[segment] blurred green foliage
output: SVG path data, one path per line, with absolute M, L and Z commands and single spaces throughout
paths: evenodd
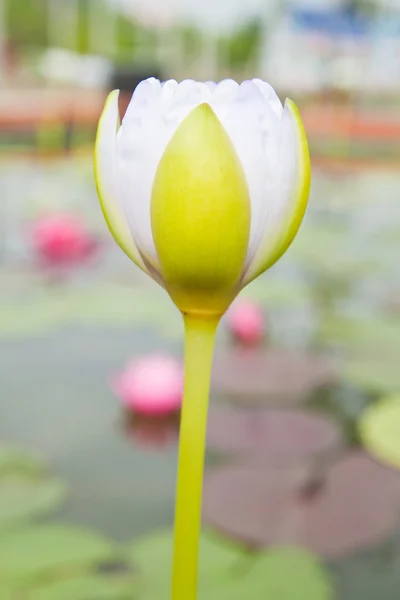
M 48 7 L 51 2 L 59 3 L 59 0 L 5 0 L 6 8 L 6 25 L 8 40 L 11 46 L 22 52 L 30 52 L 33 48 L 40 51 L 46 49 L 50 43 L 48 16 Z M 123 64 L 142 59 L 154 59 L 158 43 L 158 31 L 122 14 L 117 14 L 116 29 L 116 42 L 113 50 L 106 41 L 102 52 L 102 39 L 98 40 L 97 50 L 117 63 Z M 219 57 L 218 62 L 221 69 L 236 71 L 252 68 L 256 63 L 261 42 L 262 26 L 260 21 L 254 20 L 241 25 L 237 30 L 219 37 L 217 43 Z M 77 12 L 71 23 L 77 23 L 77 31 L 73 30 L 71 26 L 66 25 L 59 46 L 83 54 L 91 53 L 89 26 L 90 10 L 90 0 L 77 0 Z M 207 43 L 203 32 L 194 25 L 182 24 L 171 29 L 169 39 L 170 43 L 176 45 L 185 61 L 190 63 L 202 54 Z M 103 0 L 98 0 L 97 11 L 100 19 L 106 20 L 109 9 Z M 109 56 L 111 50 L 113 55 Z
M 227 35 L 220 38 L 219 45 L 220 67 L 234 71 L 252 68 L 256 65 L 259 51 L 261 45 L 263 30 L 261 20 L 253 20 L 242 25 L 235 31 L 231 35 Z
M 34 47 L 38 49 L 45 49 L 49 44 L 48 19 L 48 4 L 58 0 L 5 0 L 6 25 L 8 38 L 8 42 L 13 46 L 22 50 Z M 120 14 L 117 20 L 117 60 L 130 60 L 134 54 L 138 44 L 138 37 L 151 37 L 151 33 L 140 25 Z M 77 4 L 77 20 L 78 26 L 77 31 L 70 35 L 66 32 L 65 38 L 60 41 L 60 45 L 83 54 L 90 52 L 89 35 L 89 0 L 79 0 Z M 108 11 L 103 1 L 98 0 L 98 11 Z
M 185 25 L 178 28 L 176 28 L 175 35 L 180 37 L 182 46 L 182 50 L 183 54 L 187 59 L 192 60 L 202 52 L 204 42 L 202 34 L 200 30 L 193 26 L 189 25 Z
M 9 42 L 15 46 L 30 47 L 28 46 L 43 47 L 47 44 L 47 25 L 46 21 L 47 7 L 47 0 L 6 0 L 5 5 L 5 11 L 8 35 Z

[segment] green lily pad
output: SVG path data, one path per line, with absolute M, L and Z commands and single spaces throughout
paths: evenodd
M 140 572 L 146 575 L 147 570 L 150 568 L 158 573 L 164 571 L 169 573 L 172 569 L 173 549 L 173 530 L 167 529 L 146 536 L 133 543 L 131 547 L 128 551 L 128 555 L 134 567 Z M 231 544 L 209 532 L 202 532 L 200 540 L 200 572 L 205 571 L 208 576 L 212 573 L 218 574 L 229 568 L 237 560 L 243 555 L 243 549 L 239 546 Z
M 305 255 L 314 258 L 315 254 L 321 253 L 323 251 L 327 251 L 332 252 L 343 247 L 343 239 L 346 234 L 346 230 L 340 225 L 305 222 L 299 233 L 296 237 L 292 245 L 291 250 L 295 255 Z
M 27 594 L 27 600 L 132 600 L 134 587 L 134 579 L 130 576 L 121 576 L 87 575 L 53 582 L 37 589 Z
M 17 303 L 5 303 L 4 301 L 0 307 L 0 336 L 5 337 L 10 337 L 31 335 L 50 330 L 65 320 L 65 307 L 59 302 L 55 302 L 50 299 L 39 298 L 32 301 L 29 305 Z
M 400 317 L 389 317 L 362 319 L 354 319 L 339 317 L 332 317 L 323 324 L 323 329 L 320 335 L 326 340 L 352 350 L 373 351 L 382 350 L 388 353 L 390 351 L 400 351 Z
M 247 574 L 221 589 L 222 595 L 217 593 L 211 597 L 216 600 L 220 599 L 233 600 L 259 600 L 263 598 L 279 600 L 332 600 L 334 596 L 332 583 L 327 573 L 314 556 L 303 550 L 288 547 L 275 549 L 261 555 Z
M 67 571 L 88 569 L 115 557 L 115 548 L 106 538 L 99 534 L 87 530 L 61 525 L 47 525 L 43 526 L 37 526 L 5 535 L 0 538 L 0 578 L 24 582 Z
M 243 296 L 259 302 L 264 305 L 271 308 L 291 308 L 305 305 L 311 301 L 311 296 L 309 288 L 303 284 L 290 281 L 281 281 L 260 277 L 244 290 Z
M 140 322 L 143 315 L 143 307 L 146 308 L 146 302 L 143 303 L 133 287 L 131 288 L 121 286 L 107 285 L 102 285 L 91 288 L 90 290 L 70 291 L 67 298 L 68 306 L 68 319 L 73 322 L 102 323 L 107 322 L 119 324 Z
M 0 596 L 1 600 L 15 600 L 16 596 L 15 595 L 15 588 L 14 588 L 10 585 L 4 582 L 0 582 Z
M 128 551 L 128 556 L 137 572 L 139 583 L 138 600 L 166 600 L 170 598 L 173 551 L 173 530 L 163 530 L 137 540 Z M 203 532 L 200 539 L 199 564 L 199 588 L 203 598 L 207 598 L 210 590 L 224 580 L 232 567 L 246 556 L 240 546 L 232 545 L 209 533 Z
M 366 450 L 380 461 L 400 469 L 400 395 L 395 395 L 374 404 L 366 409 L 359 420 L 358 427 L 360 438 Z
M 117 325 L 138 324 L 158 327 L 169 338 L 181 336 L 182 329 L 180 313 L 173 305 L 164 291 L 156 288 L 138 287 L 130 287 L 112 284 L 103 284 L 84 289 L 63 289 L 62 294 L 58 288 L 48 289 L 45 294 L 37 292 L 29 303 L 4 299 L 0 305 L 0 337 L 14 337 L 30 335 L 52 330 L 65 325 L 83 323 L 90 325 L 105 324 Z
M 12 527 L 18 523 L 28 521 L 46 515 L 59 507 L 64 501 L 66 494 L 66 487 L 63 482 L 57 479 L 31 478 L 11 475 L 0 479 L 0 530 L 4 530 Z
M 67 307 L 67 321 L 74 323 L 98 324 L 103 323 L 114 325 L 134 324 L 144 326 L 157 327 L 169 337 L 180 336 L 183 329 L 179 312 L 173 305 L 164 291 L 158 288 L 136 287 L 129 287 L 118 285 L 102 285 L 94 287 L 90 290 L 69 292 L 65 300 Z
M 291 249 L 291 256 L 296 262 L 322 278 L 346 279 L 372 273 L 382 269 L 382 265 L 371 252 L 369 257 L 366 253 L 365 247 L 355 255 L 351 243 L 353 239 L 349 231 L 342 227 L 328 226 L 317 223 L 304 226 L 295 240 Z M 331 260 L 334 255 L 335 259 Z
M 283 548 L 260 554 L 249 554 L 237 546 L 228 544 L 212 534 L 203 531 L 200 542 L 199 585 L 199 600 L 260 600 L 260 598 L 272 598 L 282 600 L 332 600 L 332 588 L 329 578 L 314 556 L 298 549 Z M 137 595 L 137 600 L 161 600 L 170 598 L 173 531 L 164 531 L 147 537 L 132 546 L 130 555 L 139 572 L 140 583 Z
M 35 476 L 40 475 L 45 471 L 45 463 L 37 456 L 11 445 L 0 445 L 0 478 L 12 474 Z
M 344 380 L 349 383 L 368 392 L 377 393 L 393 393 L 400 389 L 400 371 L 397 359 L 393 356 L 387 356 L 382 355 L 374 357 L 368 356 L 365 357 L 351 358 L 344 363 L 342 374 Z

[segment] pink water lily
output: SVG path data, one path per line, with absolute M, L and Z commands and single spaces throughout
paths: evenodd
M 180 362 L 171 357 L 162 355 L 151 355 L 133 360 L 128 364 L 124 371 L 112 379 L 111 386 L 114 392 L 121 400 L 125 407 L 139 414 L 159 417 L 178 411 L 181 407 L 183 392 L 183 368 Z
M 40 260 L 47 265 L 52 266 L 70 266 L 76 264 L 80 264 L 93 255 L 97 247 L 97 243 L 82 223 L 77 217 L 66 214 L 51 214 L 40 218 L 34 224 L 32 230 L 32 239 L 34 248 Z
M 240 299 L 234 303 L 228 311 L 227 316 L 227 323 L 230 332 L 236 340 L 246 345 L 255 345 L 261 342 L 265 335 L 265 318 L 261 307 L 256 303 L 247 299 Z

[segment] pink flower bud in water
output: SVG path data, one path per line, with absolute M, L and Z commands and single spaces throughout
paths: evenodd
M 263 311 L 259 305 L 247 299 L 240 299 L 232 305 L 227 314 L 227 319 L 228 327 L 231 333 L 236 340 L 246 345 L 257 345 L 263 340 L 265 333 L 265 321 Z
M 137 359 L 129 363 L 124 371 L 112 380 L 111 386 L 115 394 L 120 397 L 123 403 L 128 409 L 147 416 L 163 416 L 178 411 L 182 405 L 184 375 L 181 363 L 172 357 L 160 355 L 154 355 Z
M 96 242 L 88 232 L 80 221 L 74 216 L 62 214 L 54 214 L 40 218 L 34 225 L 32 233 L 34 247 L 40 259 L 50 265 L 68 265 L 82 262 L 92 254 L 96 247 Z

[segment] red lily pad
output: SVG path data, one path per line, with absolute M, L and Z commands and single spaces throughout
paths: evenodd
M 340 447 L 342 439 L 341 430 L 334 421 L 314 411 L 289 408 L 252 409 L 234 408 L 219 408 L 211 411 L 208 426 L 207 442 L 209 447 L 214 450 L 225 453 L 231 453 L 258 458 L 271 464 L 282 465 L 327 459 Z
M 214 471 L 206 477 L 205 483 L 204 520 L 225 534 L 253 547 L 260 548 L 274 545 L 293 544 L 328 558 L 336 558 L 375 545 L 389 537 L 397 526 L 400 501 L 400 479 L 397 473 L 373 461 L 366 455 L 360 452 L 351 454 L 339 461 L 328 469 L 320 486 L 311 495 L 299 490 L 297 481 L 285 470 L 275 470 L 258 467 L 230 467 Z
M 289 350 L 269 350 L 262 352 L 244 349 L 236 349 L 224 355 L 217 356 L 214 363 L 212 386 L 216 392 L 230 395 L 240 402 L 269 401 L 277 401 L 300 402 L 306 399 L 316 390 L 333 385 L 338 379 L 337 370 L 329 359 L 324 356 Z

